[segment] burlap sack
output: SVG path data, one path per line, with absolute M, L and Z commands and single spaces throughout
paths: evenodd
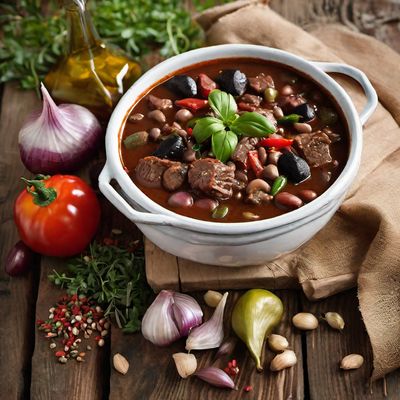
M 342 26 L 328 25 L 316 27 L 308 33 L 279 16 L 266 5 L 253 1 L 240 1 L 211 9 L 199 16 L 197 21 L 204 27 L 209 45 L 228 43 L 248 43 L 271 46 L 289 51 L 311 60 L 328 61 L 342 61 L 362 69 L 368 76 L 378 93 L 381 104 L 365 126 L 364 133 L 364 146 L 360 171 L 343 205 L 330 222 L 315 238 L 295 253 L 275 261 L 274 265 L 286 271 L 288 275 L 297 277 L 308 298 L 315 299 L 325 297 L 358 284 L 360 307 L 371 342 L 374 355 L 374 367 L 373 378 L 378 378 L 395 369 L 400 367 L 400 153 L 400 99 L 400 56 L 382 43 L 370 37 L 349 31 Z M 365 99 L 359 86 L 348 79 L 339 77 L 339 81 L 348 91 L 357 107 L 361 109 Z

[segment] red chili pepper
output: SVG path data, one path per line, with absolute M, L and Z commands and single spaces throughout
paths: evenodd
M 179 107 L 186 108 L 194 112 L 205 108 L 208 107 L 208 100 L 199 99 L 195 98 L 188 98 L 184 99 L 175 101 L 175 105 Z
M 289 147 L 293 144 L 293 140 L 292 139 L 278 138 L 265 138 L 261 140 L 260 140 L 259 144 L 260 146 L 271 147 L 278 149 L 285 147 Z
M 193 128 L 187 128 L 187 132 L 188 136 L 192 136 L 193 132 Z
M 261 175 L 263 171 L 263 167 L 259 159 L 257 150 L 253 150 L 248 152 L 248 162 L 253 171 L 257 177 Z
M 217 84 L 208 76 L 206 74 L 200 73 L 198 77 L 198 85 L 200 93 L 202 97 L 207 98 L 211 91 L 217 88 Z

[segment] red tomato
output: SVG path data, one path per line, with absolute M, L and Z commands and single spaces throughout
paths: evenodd
M 14 207 L 14 218 L 22 241 L 35 252 L 45 255 L 62 257 L 71 256 L 83 251 L 90 242 L 96 232 L 100 218 L 100 205 L 95 193 L 83 180 L 78 177 L 69 175 L 55 175 L 49 178 L 41 176 L 42 179 L 26 180 L 28 189 L 22 191 L 16 200 Z

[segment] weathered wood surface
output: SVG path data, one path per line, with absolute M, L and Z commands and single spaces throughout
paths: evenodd
M 19 159 L 17 135 L 25 116 L 38 102 L 34 94 L 16 90 L 15 85 L 7 84 L 3 88 L 0 121 L 0 255 L 2 261 L 0 272 L 0 399 L 50 399 L 63 398 L 83 400 L 108 398 L 113 399 L 200 399 L 207 398 L 305 399 L 321 400 L 384 399 L 384 392 L 388 393 L 387 399 L 400 399 L 400 371 L 390 374 L 386 379 L 386 386 L 382 380 L 368 386 L 368 366 L 372 357 L 371 350 L 357 307 L 356 291 L 350 291 L 317 303 L 309 303 L 306 299 L 299 300 L 299 291 L 278 291 L 286 306 L 285 319 L 279 329 L 289 340 L 300 359 L 296 367 L 279 374 L 253 372 L 253 365 L 241 344 L 234 353 L 242 368 L 238 386 L 253 385 L 254 389 L 251 393 L 221 391 L 210 387 L 193 378 L 183 381 L 177 378 L 171 356 L 174 351 L 181 351 L 185 345 L 181 342 L 167 349 L 157 349 L 138 335 L 124 335 L 117 329 L 112 330 L 109 347 L 92 353 L 84 364 L 75 365 L 71 362 L 64 367 L 56 362 L 46 340 L 41 338 L 34 325 L 35 315 L 43 317 L 57 297 L 57 292 L 46 280 L 47 274 L 55 264 L 53 260 L 43 259 L 40 275 L 37 267 L 25 277 L 11 279 L 3 273 L 4 260 L 9 248 L 18 240 L 12 217 L 13 202 L 21 188 L 18 178 L 26 173 Z M 297 0 L 272 0 L 271 7 L 290 20 L 306 28 L 317 22 L 338 22 L 374 36 L 400 52 L 400 3 L 396 0 Z M 300 309 L 318 314 L 330 310 L 343 314 L 347 324 L 345 331 L 341 334 L 328 329 L 323 323 L 315 332 L 303 333 L 293 330 L 289 322 L 292 315 Z M 110 207 L 104 207 L 103 228 L 105 232 L 113 227 L 124 227 L 132 235 L 138 234 L 126 220 Z M 349 372 L 339 371 L 338 364 L 342 356 L 352 351 L 365 355 L 366 363 L 360 370 Z M 132 367 L 126 376 L 119 375 L 112 368 L 109 361 L 116 351 L 128 356 Z M 212 361 L 213 351 L 199 353 L 199 365 L 205 365 Z M 178 266 L 170 259 L 171 274 L 175 274 Z M 228 307 L 233 305 L 233 297 L 238 296 L 238 292 L 233 292 Z M 272 354 L 267 351 L 266 362 L 270 360 Z
M 197 358 L 199 368 L 213 365 L 222 368 L 226 367 L 229 360 L 233 358 L 237 359 L 240 368 L 239 379 L 234 381 L 238 387 L 238 391 L 223 390 L 212 387 L 194 377 L 183 380 L 177 374 L 171 354 L 184 351 L 185 342 L 182 340 L 166 348 L 157 348 L 139 336 L 124 336 L 119 332 L 113 331 L 111 345 L 111 354 L 120 353 L 124 355 L 129 359 L 132 366 L 126 375 L 122 376 L 115 371 L 111 371 L 110 400 L 115 400 L 131 398 L 140 399 L 146 399 L 181 400 L 185 399 L 196 400 L 211 399 L 215 400 L 248 398 L 255 399 L 304 399 L 302 351 L 301 335 L 290 327 L 291 317 L 299 310 L 299 300 L 296 292 L 282 291 L 275 292 L 282 300 L 285 305 L 285 314 L 282 322 L 279 327 L 278 332 L 287 337 L 291 346 L 298 356 L 298 364 L 289 370 L 278 373 L 272 373 L 267 369 L 274 353 L 266 349 L 263 355 L 265 370 L 261 373 L 255 372 L 254 363 L 249 356 L 244 345 L 240 342 L 231 356 L 214 361 L 216 350 L 200 351 L 193 351 Z M 235 302 L 241 293 L 232 291 L 228 297 L 225 316 L 225 332 L 228 337 L 231 330 L 229 317 Z M 209 318 L 212 310 L 204 304 L 201 296 L 197 294 L 198 300 L 206 314 L 205 319 Z M 251 385 L 254 389 L 248 394 L 243 390 L 247 385 Z

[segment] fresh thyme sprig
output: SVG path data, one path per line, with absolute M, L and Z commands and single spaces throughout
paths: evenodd
M 144 256 L 137 251 L 133 253 L 124 248 L 113 245 L 102 245 L 94 241 L 90 246 L 88 253 L 72 259 L 68 264 L 66 273 L 60 273 L 56 271 L 48 277 L 50 281 L 63 288 L 70 294 L 83 294 L 104 307 L 106 315 L 113 317 L 120 328 L 127 333 L 137 332 L 140 328 L 140 321 L 152 299 L 153 294 L 146 281 L 144 265 Z

